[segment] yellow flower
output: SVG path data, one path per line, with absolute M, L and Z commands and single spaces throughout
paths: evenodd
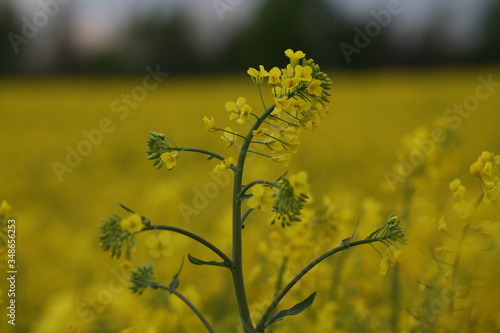
M 277 85 L 280 83 L 281 79 L 282 72 L 281 71 L 278 67 L 274 67 L 269 71 L 269 75 L 268 84 L 271 85 Z
M 292 110 L 296 112 L 297 116 L 298 115 L 302 114 L 300 113 L 308 110 L 311 108 L 311 103 L 308 102 L 302 99 L 299 99 L 294 101 L 292 106 Z
M 297 153 L 299 149 L 300 145 L 300 141 L 297 136 L 293 141 L 289 141 L 284 143 L 285 147 L 286 145 L 286 150 L 293 154 Z
M 491 159 L 492 155 L 491 153 L 487 151 L 483 151 L 480 156 L 478 160 L 479 161 L 484 162 L 482 163 L 486 162 Z
M 457 178 L 455 179 L 451 182 L 450 181 L 449 188 L 453 191 L 457 191 L 458 189 L 461 185 L 461 180 Z
M 483 168 L 482 173 L 487 176 L 490 177 L 492 176 L 493 166 L 491 162 L 492 161 L 487 161 L 489 162 L 486 162 Z
M 319 111 L 315 110 L 316 111 L 312 111 L 309 115 L 309 119 L 304 123 L 304 127 L 308 130 L 312 132 L 313 131 L 320 126 L 321 122 L 321 117 L 320 119 Z
M 241 107 L 241 111 L 237 121 L 239 124 L 243 124 L 249 117 L 251 113 L 252 109 L 248 104 L 246 104 Z
M 251 208 L 255 208 L 260 207 L 261 210 L 266 211 L 271 211 L 273 207 L 274 200 L 272 191 L 268 188 L 261 184 L 257 184 L 252 187 L 252 197 L 248 201 L 248 206 Z
M 390 252 L 393 257 L 394 261 L 397 261 L 399 257 L 402 253 L 402 251 L 398 248 L 396 246 L 390 245 L 389 248 Z
M 221 162 L 221 163 L 215 166 L 213 170 L 214 173 L 218 173 L 228 169 L 234 162 L 234 158 L 232 157 L 230 157 L 222 161 Z
M 284 76 L 285 77 L 294 77 L 294 66 L 290 64 L 288 64 L 285 69 L 282 69 L 282 73 Z
M 483 169 L 483 163 L 480 162 L 482 161 L 477 161 L 473 163 L 472 164 L 469 169 L 469 170 L 472 175 L 480 177 L 481 176 L 481 172 Z
M 247 103 L 246 105 L 246 99 L 243 97 L 239 97 L 236 102 L 228 101 L 225 106 L 226 110 L 231 112 L 229 119 L 232 120 L 236 118 L 238 118 L 237 122 L 241 124 L 243 124 L 249 117 L 251 113 L 252 109 Z
M 1 204 L 0 205 L 0 214 L 5 214 L 11 211 L 12 209 L 12 208 L 9 203 L 5 200 L 2 200 Z
M 148 237 L 145 242 L 149 250 L 149 254 L 153 257 L 159 257 L 160 255 L 169 256 L 173 254 L 174 250 L 169 241 L 171 237 L 169 233 L 165 231 L 158 234 L 160 235 L 153 234 Z
M 271 159 L 276 162 L 281 164 L 285 167 L 288 167 L 292 157 L 292 155 L 288 153 L 284 153 L 282 154 L 275 154 L 271 156 Z
M 130 233 L 134 233 L 140 231 L 143 227 L 142 221 L 141 217 L 137 214 L 131 214 L 126 218 L 121 220 L 120 224 L 121 228 L 129 232 Z
M 124 270 L 129 271 L 132 267 L 132 262 L 128 259 L 122 259 L 119 264 L 120 268 Z
M 271 114 L 279 117 L 281 114 L 282 110 L 284 110 L 290 106 L 291 102 L 286 96 L 281 96 L 283 97 L 275 98 L 274 99 L 275 107 Z
M 305 57 L 305 53 L 299 50 L 300 51 L 295 52 L 291 49 L 287 49 L 285 52 L 285 55 L 289 58 L 290 58 L 292 64 L 297 64 L 299 60 Z
M 226 102 L 225 106 L 226 110 L 231 112 L 230 116 L 229 117 L 230 120 L 237 118 L 240 112 L 241 107 L 246 104 L 246 99 L 243 97 L 238 97 L 236 103 L 232 101 L 230 101 Z
M 253 131 L 252 134 L 254 138 L 261 138 L 266 137 L 267 133 L 268 135 L 269 129 L 267 128 L 262 127 L 258 129 Z
M 286 128 L 281 130 L 281 133 L 285 141 L 289 142 L 293 141 L 299 137 L 300 132 L 300 128 L 294 126 L 290 126 Z
M 264 77 L 268 77 L 270 75 L 269 74 L 264 68 L 262 65 L 259 65 L 259 67 L 260 71 L 258 71 L 254 68 L 250 67 L 247 71 L 247 73 L 251 76 L 253 81 L 258 85 L 260 85 L 263 81 Z
M 293 189 L 295 197 L 296 196 L 300 196 L 300 194 L 306 194 L 309 192 L 310 188 L 308 183 L 307 182 L 308 175 L 305 171 L 301 171 L 297 174 L 289 177 L 289 182 Z
M 447 230 L 447 225 L 445 221 L 443 216 L 441 216 L 441 218 L 439 220 L 437 225 L 438 231 L 442 232 L 446 232 Z
M 460 185 L 456 191 L 455 190 L 454 197 L 457 198 L 463 198 L 465 197 L 466 189 L 463 185 Z
M 294 78 L 287 78 L 283 80 L 282 79 L 282 84 L 283 88 L 289 89 L 291 90 L 295 89 L 300 82 L 300 79 L 296 77 L 292 77 Z
M 283 149 L 283 146 L 281 142 L 278 138 L 279 137 L 279 133 L 273 132 L 272 134 L 267 137 L 264 141 L 267 147 L 274 151 L 281 150 Z
M 381 260 L 379 264 L 379 273 L 383 276 L 385 276 L 389 267 L 391 267 L 395 265 L 395 259 L 390 256 L 386 254 L 383 254 Z
M 169 170 L 173 169 L 176 165 L 176 157 L 177 157 L 179 153 L 177 152 L 174 153 L 170 152 L 164 152 L 160 157 L 161 159 L 165 164 L 168 170 Z
M 312 80 L 312 68 L 309 66 L 304 66 L 298 65 L 296 66 L 295 67 L 295 77 L 299 79 L 301 81 L 306 81 L 308 82 Z
M 223 134 L 221 137 L 228 145 L 229 148 L 233 143 L 237 142 L 236 141 L 236 136 L 237 132 L 233 132 L 231 128 L 230 127 L 226 127 L 224 130 Z
M 319 80 L 312 80 L 308 87 L 308 92 L 316 96 L 321 96 L 323 89 L 321 86 L 321 81 Z
M 206 115 L 205 117 L 204 115 L 203 120 L 205 124 L 205 130 L 208 132 L 214 132 L 218 130 L 219 129 L 216 123 L 215 122 L 213 117 L 209 118 Z
M 300 140 L 299 136 L 300 132 L 300 127 L 290 126 L 286 128 L 281 130 L 282 137 L 284 142 L 283 143 L 288 151 L 292 153 L 296 153 L 298 151 L 300 144 Z

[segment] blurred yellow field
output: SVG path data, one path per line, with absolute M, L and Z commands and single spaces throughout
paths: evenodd
M 280 265 L 284 265 L 283 280 L 288 281 L 308 262 L 350 236 L 358 219 L 355 239 L 363 239 L 384 223 L 391 211 L 398 215 L 409 239 L 396 265 L 380 275 L 380 254 L 368 245 L 334 255 L 316 268 L 286 298 L 279 308 L 289 308 L 317 290 L 316 301 L 303 313 L 274 324 L 272 332 L 499 332 L 500 318 L 496 310 L 500 295 L 497 263 L 499 237 L 500 69 L 484 67 L 412 71 L 396 70 L 330 73 L 333 84 L 330 111 L 316 132 L 303 134 L 300 149 L 288 169 L 290 174 L 307 170 L 313 198 L 304 215 L 304 221 L 283 229 L 278 225 L 269 226 L 273 215 L 258 211 L 248 219 L 243 231 L 246 281 L 252 316 L 258 317 L 272 299 Z M 171 224 L 200 234 L 230 253 L 231 187 L 228 176 L 211 174 L 216 163 L 196 155 L 182 155 L 173 171 L 154 168 L 145 153 L 149 130 L 166 134 L 180 146 L 201 148 L 236 156 L 236 147 L 226 148 L 218 133 L 205 132 L 202 116 L 213 116 L 221 127 L 229 126 L 242 133 L 245 127 L 229 121 L 224 104 L 243 95 L 255 111 L 262 109 L 258 91 L 246 73 L 232 76 L 179 77 L 171 73 L 149 89 L 137 89 L 144 85 L 144 77 L 114 78 L 5 78 L 0 81 L 0 134 L 1 150 L 0 201 L 6 200 L 13 209 L 5 214 L 16 219 L 17 244 L 16 326 L 8 325 L 3 313 L 1 332 L 67 333 L 72 332 L 204 332 L 203 327 L 185 305 L 167 292 L 147 290 L 141 297 L 129 291 L 128 273 L 122 272 L 119 263 L 99 248 L 99 222 L 113 214 L 127 215 L 120 203 L 160 224 Z M 239 322 L 229 273 L 215 267 L 195 266 L 185 260 L 178 288 L 205 313 L 218 332 L 240 332 Z M 168 284 L 188 253 L 206 260 L 214 260 L 202 247 L 174 233 L 170 238 L 173 254 L 152 259 L 144 245 L 147 235 L 140 234 L 133 264 L 154 262 L 157 280 Z M 287 169 L 262 157 L 256 157 L 248 164 L 248 179 L 278 179 Z M 491 188 L 486 188 L 469 169 L 484 151 L 495 155 L 482 155 L 482 163 L 492 162 Z M 5 310 L 9 300 L 6 280 L 0 286 L 0 300 Z

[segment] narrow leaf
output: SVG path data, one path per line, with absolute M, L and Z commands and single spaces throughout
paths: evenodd
M 131 209 L 120 203 L 119 202 L 120 207 L 129 212 L 133 214 L 135 214 L 135 212 Z
M 178 287 L 180 283 L 179 278 L 179 276 L 183 267 L 184 262 L 184 258 L 182 258 L 181 266 L 180 267 L 177 273 L 174 275 L 172 280 L 169 286 L 172 290 L 174 290 Z
M 313 303 L 316 293 L 317 292 L 314 292 L 304 300 L 301 302 L 295 305 L 291 308 L 286 310 L 283 310 L 273 315 L 265 325 L 264 328 L 268 327 L 269 326 L 274 322 L 283 320 L 286 316 L 299 314 L 302 312 Z
M 228 267 L 228 264 L 224 262 L 210 261 L 205 261 L 192 256 L 193 255 L 188 254 L 188 259 L 192 264 L 199 265 L 210 265 L 215 266 Z

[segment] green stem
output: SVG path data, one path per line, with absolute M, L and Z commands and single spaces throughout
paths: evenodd
M 168 291 L 176 296 L 186 304 L 200 320 L 203 324 L 207 330 L 207 331 L 211 333 L 215 333 L 214 329 L 203 315 L 185 296 L 176 290 L 158 283 L 151 282 L 147 283 L 131 279 L 133 282 L 147 286 L 148 286 L 154 289 L 162 289 Z
M 257 130 L 262 123 L 270 114 L 274 108 L 274 104 L 267 109 L 263 113 L 250 129 L 241 146 L 237 164 L 234 170 L 233 197 L 232 233 L 232 246 L 233 244 L 232 256 L 233 270 L 232 268 L 233 281 L 241 322 L 245 333 L 254 333 L 255 331 L 250 314 L 246 293 L 244 282 L 242 252 L 242 235 L 241 220 L 242 216 L 241 207 L 241 202 L 239 196 L 242 189 L 242 183 L 244 166 L 249 146 L 253 137 L 253 131 Z
M 265 109 L 267 109 L 262 93 L 261 84 L 258 84 L 258 89 L 261 101 L 264 108 Z
M 220 160 L 224 162 L 225 158 L 223 155 L 219 154 L 206 150 L 197 148 L 179 147 L 171 147 L 170 150 L 180 151 L 195 152 L 207 155 Z
M 267 309 L 259 322 L 256 327 L 258 333 L 264 332 L 263 331 L 264 326 L 276 308 L 279 303 L 283 298 L 301 278 L 309 272 L 313 268 L 321 262 L 336 253 L 357 246 L 371 243 L 381 241 L 381 238 L 371 238 L 353 242 L 349 242 L 348 247 L 343 244 L 323 254 L 314 260 L 305 267 L 283 288 L 275 297 Z
M 164 230 L 171 231 L 177 233 L 182 234 L 193 239 L 198 242 L 204 245 L 211 250 L 221 258 L 224 262 L 228 264 L 229 267 L 233 266 L 232 260 L 222 251 L 214 245 L 205 239 L 191 232 L 184 229 L 172 226 L 164 225 L 153 225 L 144 227 L 141 231 L 154 230 Z
M 223 129 L 219 129 L 219 131 L 225 132 L 239 137 L 245 139 L 245 136 L 242 135 L 234 132 Z
M 254 153 L 254 154 L 269 158 L 273 158 L 270 156 L 256 151 L 250 150 L 247 151 L 250 153 Z
M 453 287 L 452 285 L 453 290 L 455 289 L 456 285 L 456 281 L 460 264 L 460 260 L 461 250 L 467 234 L 468 230 L 469 230 L 470 222 L 466 224 L 465 224 L 458 242 L 456 253 L 452 269 L 452 279 Z M 448 306 L 449 313 L 453 315 L 454 309 L 454 296 Z

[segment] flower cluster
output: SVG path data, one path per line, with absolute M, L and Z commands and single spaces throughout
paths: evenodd
M 154 160 L 153 165 L 160 169 L 163 165 L 169 170 L 173 169 L 176 165 L 179 152 L 173 149 L 177 147 L 174 142 L 163 134 L 162 133 L 150 132 L 150 136 L 147 142 L 148 148 L 147 152 L 149 160 Z M 166 141 L 170 141 L 173 147 Z
M 308 199 L 309 186 L 307 182 L 307 173 L 301 170 L 298 174 L 287 177 L 283 176 L 275 183 L 272 185 L 256 184 L 252 186 L 252 194 L 248 201 L 249 208 L 259 208 L 264 211 L 274 212 L 275 216 L 271 222 L 272 225 L 279 221 L 282 227 L 290 226 L 292 222 L 301 222 L 300 214 Z
M 120 258 L 122 253 L 123 243 L 131 239 L 130 237 L 131 233 L 123 228 L 121 224 L 122 220 L 121 217 L 115 214 L 108 218 L 103 220 L 102 224 L 100 225 L 101 233 L 99 236 L 100 246 L 102 250 L 111 252 L 111 258 L 115 257 L 118 259 Z
M 384 276 L 386 275 L 388 268 L 394 266 L 402 250 L 400 250 L 403 246 L 408 244 L 408 240 L 405 232 L 400 225 L 400 219 L 391 213 L 388 218 L 386 224 L 381 228 L 372 233 L 367 239 L 376 238 L 385 245 L 386 245 L 389 250 L 389 254 L 381 254 L 381 260 L 379 264 L 379 273 Z
M 470 167 L 470 173 L 474 175 L 480 179 L 483 192 L 483 200 L 488 203 L 491 202 L 500 203 L 500 155 L 495 155 L 492 153 L 487 151 L 483 151 L 476 161 Z
M 487 151 L 483 151 L 475 162 L 471 164 L 469 169 L 470 173 L 479 179 L 481 188 L 481 194 L 478 200 L 472 202 L 467 196 L 467 188 L 463 185 L 461 180 L 457 178 L 453 180 L 449 183 L 449 187 L 453 192 L 453 196 L 458 201 L 454 203 L 453 208 L 461 215 L 463 219 L 467 219 L 471 217 L 474 210 L 481 202 L 488 203 L 500 203 L 500 156 Z
M 244 97 L 239 97 L 234 101 L 228 101 L 225 106 L 226 110 L 230 112 L 229 119 L 234 120 L 239 124 L 247 123 L 252 126 L 251 137 L 253 146 L 258 150 L 258 145 L 267 147 L 272 153 L 268 155 L 259 153 L 286 167 L 290 162 L 293 154 L 298 151 L 300 144 L 300 134 L 302 129 L 313 131 L 320 125 L 322 117 L 329 111 L 326 105 L 329 101 L 331 81 L 327 76 L 312 59 L 305 60 L 305 54 L 301 51 L 294 52 L 289 49 L 284 53 L 290 59 L 290 63 L 284 68 L 273 67 L 269 72 L 261 64 L 258 70 L 250 67 L 247 72 L 258 87 L 262 97 L 261 87 L 266 78 L 271 90 L 273 98 L 273 105 L 267 109 L 263 98 L 264 112 L 260 115 L 253 113 L 253 108 L 249 105 Z M 240 147 L 239 141 L 246 138 L 229 127 L 221 128 L 216 124 L 213 117 L 209 118 L 205 116 L 203 120 L 205 124 L 205 129 L 210 132 L 217 131 L 223 131 L 221 138 L 226 142 L 228 147 L 234 145 Z
M 128 217 L 122 219 L 120 216 L 115 214 L 108 218 L 103 220 L 100 226 L 101 232 L 99 236 L 100 246 L 102 250 L 111 252 L 111 258 L 116 257 L 116 259 L 120 259 L 124 244 L 125 246 L 125 262 L 131 260 L 131 254 L 136 248 L 136 241 L 134 235 L 138 232 L 142 230 L 144 226 L 148 226 L 151 222 L 146 218 L 132 212 Z

